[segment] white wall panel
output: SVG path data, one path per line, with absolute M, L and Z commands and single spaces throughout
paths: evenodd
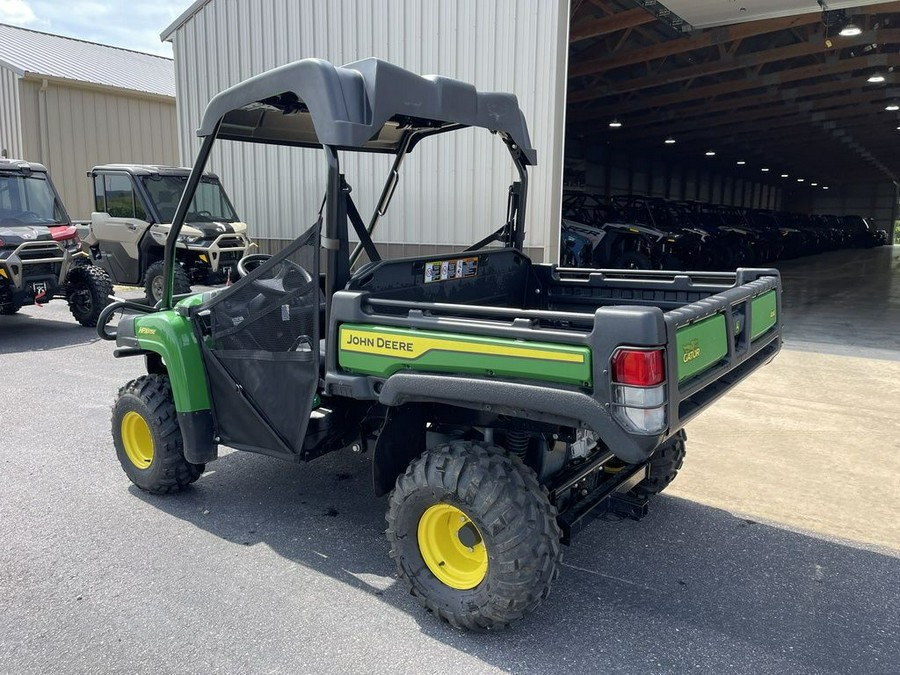
M 194 133 L 207 103 L 220 90 L 263 71 L 305 57 L 320 57 L 341 65 L 374 55 L 421 74 L 434 73 L 469 81 L 482 90 L 510 91 L 518 96 L 528 121 L 539 164 L 531 173 L 526 246 L 549 248 L 548 257 L 555 256 L 561 186 L 568 0 L 211 0 L 173 34 L 182 161 L 190 165 L 200 144 Z M 475 241 L 502 223 L 505 213 L 507 187 L 516 176 L 504 145 L 484 130 L 469 130 L 422 143 L 405 162 L 395 200 L 375 236 L 378 242 L 460 246 Z M 254 237 L 267 239 L 288 239 L 314 220 L 324 188 L 324 159 L 318 151 L 219 143 L 209 167 L 220 174 L 242 216 L 250 223 Z M 378 197 L 391 157 L 344 154 L 343 166 L 360 210 L 366 217 Z
M 18 75 L 12 70 L 0 66 L 0 153 L 6 152 L 6 157 L 11 158 L 23 159 L 22 154 L 21 122 L 18 83 Z
M 68 86 L 52 82 L 42 89 L 42 81 L 26 79 L 20 81 L 24 148 L 26 158 L 46 165 L 71 217 L 75 219 L 88 219 L 92 210 L 93 200 L 86 172 L 100 163 L 178 164 L 177 125 L 174 102 L 169 99 L 126 95 L 106 90 Z

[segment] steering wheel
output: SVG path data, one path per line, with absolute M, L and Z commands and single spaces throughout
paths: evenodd
M 298 264 L 288 259 L 281 260 L 281 270 L 270 278 L 265 280 L 260 279 L 255 282 L 260 283 L 267 286 L 274 281 L 280 282 L 282 288 L 289 271 L 293 271 L 299 273 L 306 284 L 314 283 L 312 277 L 307 270 Z M 245 256 L 238 261 L 237 266 L 237 272 L 242 277 L 246 276 L 265 262 L 269 260 L 272 256 L 268 254 L 251 254 Z
M 268 254 L 249 254 L 239 259 L 236 267 L 238 273 L 241 277 L 246 276 L 262 264 L 272 256 Z

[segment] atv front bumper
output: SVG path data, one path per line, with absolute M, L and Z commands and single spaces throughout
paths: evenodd
M 188 244 L 186 248 L 197 255 L 200 262 L 207 264 L 213 273 L 224 272 L 226 267 L 230 271 L 237 263 L 247 252 L 252 243 L 244 234 L 237 234 L 229 233 L 221 235 L 209 243 Z
M 16 249 L 0 251 L 0 285 L 5 286 L 12 295 L 12 299 L 18 304 L 26 305 L 40 302 L 44 299 L 48 300 L 56 294 L 64 282 L 66 251 L 60 243 L 53 241 L 22 242 Z

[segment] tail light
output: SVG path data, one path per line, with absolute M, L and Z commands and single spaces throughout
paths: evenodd
M 618 422 L 631 431 L 649 434 L 661 433 L 666 427 L 665 402 L 665 355 L 662 349 L 653 350 L 630 348 L 621 348 L 614 353 L 611 362 L 613 405 L 613 413 Z

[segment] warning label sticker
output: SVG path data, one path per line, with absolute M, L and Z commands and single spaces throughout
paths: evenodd
M 465 258 L 437 261 L 425 262 L 424 282 L 429 283 L 477 277 L 478 257 Z

